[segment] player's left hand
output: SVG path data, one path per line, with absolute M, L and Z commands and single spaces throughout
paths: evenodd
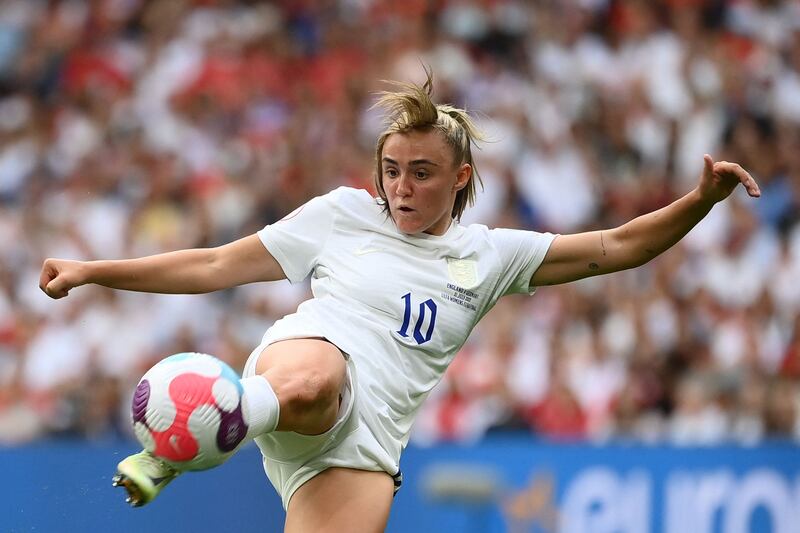
M 754 197 L 760 197 L 761 192 L 754 178 L 738 164 L 725 161 L 714 162 L 710 155 L 704 154 L 704 167 L 698 188 L 703 198 L 715 203 L 725 199 L 730 195 L 739 183 L 743 185 L 749 196 Z

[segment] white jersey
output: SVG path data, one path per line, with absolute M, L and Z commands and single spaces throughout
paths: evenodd
M 482 225 L 462 226 L 454 222 L 443 236 L 401 234 L 380 203 L 366 191 L 343 187 L 313 199 L 280 221 L 257 232 L 262 242 L 282 267 L 290 282 L 301 282 L 311 275 L 312 299 L 302 303 L 296 312 L 276 322 L 264 336 L 272 342 L 287 338 L 324 337 L 351 356 L 358 372 L 359 394 L 366 395 L 375 412 L 364 414 L 382 446 L 396 459 L 407 442 L 414 417 L 427 394 L 434 387 L 481 317 L 485 315 L 503 294 L 534 293 L 529 280 L 543 260 L 555 235 L 521 230 L 490 229 Z

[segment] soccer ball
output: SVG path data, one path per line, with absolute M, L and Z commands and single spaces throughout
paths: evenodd
M 136 437 L 146 450 L 180 471 L 208 469 L 221 464 L 231 456 L 246 435 L 248 414 L 242 401 L 243 389 L 236 372 L 222 361 L 210 355 L 198 353 L 180 353 L 165 358 L 150 369 L 141 379 L 136 388 L 132 402 L 133 427 Z

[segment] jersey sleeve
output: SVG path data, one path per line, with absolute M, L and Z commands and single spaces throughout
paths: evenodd
M 543 261 L 548 250 L 556 235 L 551 233 L 540 233 L 531 231 L 508 229 L 492 229 L 490 233 L 492 241 L 500 257 L 501 267 L 500 285 L 498 289 L 499 295 L 518 294 L 533 294 L 536 290 L 531 285 L 531 278 Z
M 261 229 L 257 234 L 266 248 L 281 266 L 289 281 L 295 283 L 305 280 L 319 262 L 332 231 L 336 216 L 336 191 L 312 199 L 280 220 Z

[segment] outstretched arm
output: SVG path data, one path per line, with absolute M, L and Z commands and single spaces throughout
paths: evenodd
M 46 259 L 42 268 L 39 286 L 49 296 L 56 299 L 66 296 L 71 288 L 92 283 L 116 289 L 156 293 L 189 294 L 205 293 L 259 281 L 272 281 L 285 278 L 282 268 L 261 242 L 255 234 L 216 248 L 182 250 L 135 259 L 82 262 L 58 259 Z
M 591 276 L 619 271 L 642 265 L 663 252 L 679 241 L 701 220 L 709 213 L 714 204 L 728 197 L 740 182 L 751 197 L 760 197 L 760 191 L 754 179 L 739 164 L 726 162 L 714 162 L 709 155 L 705 155 L 703 172 L 698 185 L 694 190 L 666 207 L 636 218 L 617 228 L 606 230 L 559 236 L 554 240 L 542 264 L 533 276 L 531 282 L 532 286 L 560 284 Z

